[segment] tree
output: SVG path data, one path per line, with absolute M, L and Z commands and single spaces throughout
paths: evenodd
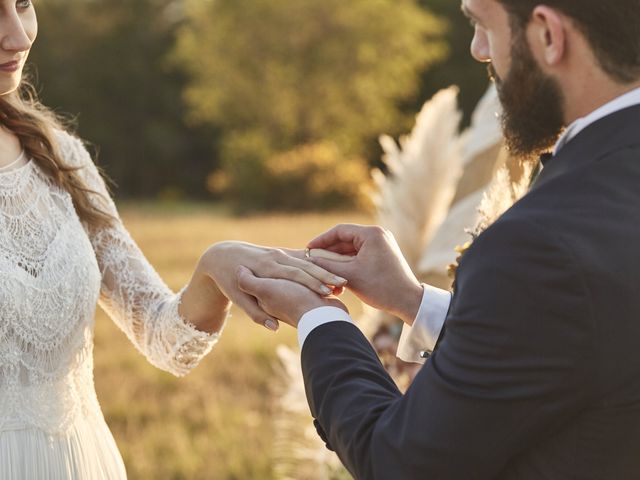
M 175 31 L 181 19 L 178 1 L 172 0 L 47 0 L 37 5 L 40 27 L 39 37 L 33 49 L 31 60 L 38 70 L 37 81 L 44 103 L 59 112 L 68 113 L 78 120 L 78 133 L 97 146 L 100 162 L 117 185 L 119 195 L 141 197 L 174 194 L 196 197 L 207 196 L 206 176 L 214 166 L 215 131 L 208 128 L 194 128 L 185 122 L 186 113 L 181 95 L 185 81 L 184 76 L 168 67 L 166 55 L 173 45 Z
M 223 133 L 222 161 L 226 171 L 235 172 L 230 181 L 242 190 L 245 182 L 255 183 L 262 173 L 261 166 L 267 157 L 308 145 L 332 143 L 343 155 L 361 155 L 369 139 L 377 137 L 381 132 L 397 131 L 399 126 L 407 126 L 412 115 L 403 115 L 398 106 L 416 93 L 419 83 L 419 73 L 444 55 L 446 46 L 439 40 L 442 30 L 437 20 L 411 0 L 220 0 L 213 1 L 187 0 L 187 22 L 179 33 L 173 60 L 188 73 L 190 81 L 185 96 L 193 120 L 220 128 Z M 252 200 L 258 207 L 282 192 L 272 191 L 263 185 L 263 193 Z M 232 164 L 243 163 L 251 168 Z

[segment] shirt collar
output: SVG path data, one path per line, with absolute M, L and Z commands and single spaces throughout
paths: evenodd
M 557 142 L 553 151 L 554 155 L 565 145 L 575 137 L 580 132 L 593 123 L 611 114 L 629 107 L 640 104 L 640 87 L 623 95 L 600 107 L 584 117 L 580 118 L 575 121 L 566 129 Z

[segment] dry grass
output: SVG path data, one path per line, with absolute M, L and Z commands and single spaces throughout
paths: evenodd
M 99 312 L 96 325 L 95 376 L 98 393 L 105 415 L 123 455 L 131 479 L 255 479 L 266 480 L 274 478 L 272 440 L 273 436 L 274 382 L 278 382 L 275 348 L 280 343 L 295 345 L 295 331 L 285 328 L 275 335 L 253 324 L 241 312 L 233 311 L 233 317 L 216 348 L 193 373 L 182 379 L 177 379 L 150 366 L 103 313 Z M 126 225 L 149 259 L 170 286 L 176 290 L 186 282 L 201 252 L 212 242 L 230 239 L 287 247 L 301 247 L 313 236 L 339 222 L 367 223 L 371 221 L 366 215 L 347 213 L 267 216 L 236 218 L 212 207 L 188 205 L 175 206 L 139 205 L 123 207 L 121 211 Z M 346 297 L 350 308 L 357 315 L 362 310 L 354 297 Z

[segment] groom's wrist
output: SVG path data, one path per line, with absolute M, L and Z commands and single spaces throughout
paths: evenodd
M 293 320 L 297 320 L 293 326 L 298 327 L 303 318 L 311 312 L 327 307 L 336 308 L 344 311 L 348 316 L 349 312 L 348 309 L 341 301 L 334 297 L 325 298 L 317 297 L 310 301 L 305 302 L 301 301 L 297 306 L 297 313 L 293 313 L 292 317 Z
M 414 284 L 400 291 L 398 296 L 399 302 L 396 306 L 396 311 L 392 313 L 402 320 L 406 325 L 412 326 L 418 313 L 424 297 L 424 286 L 421 284 Z

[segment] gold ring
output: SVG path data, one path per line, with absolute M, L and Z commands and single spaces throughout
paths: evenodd
M 309 248 L 305 248 L 305 253 L 304 253 L 306 258 L 309 259 L 311 258 L 311 250 Z

